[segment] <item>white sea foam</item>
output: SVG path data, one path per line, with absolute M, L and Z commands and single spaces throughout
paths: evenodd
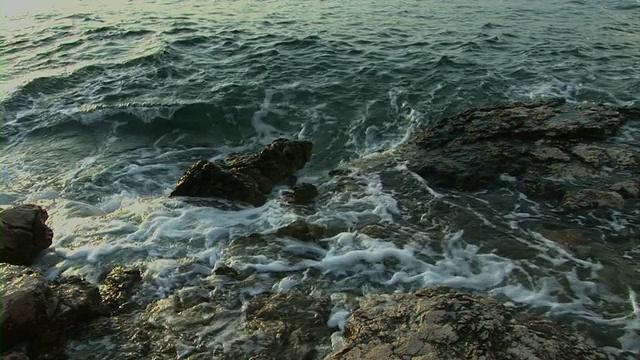
M 265 92 L 265 96 L 259 110 L 253 115 L 251 122 L 253 127 L 256 131 L 258 135 L 258 139 L 263 143 L 266 144 L 273 140 L 273 138 L 278 137 L 282 132 L 273 126 L 265 122 L 265 119 L 269 112 L 272 111 L 271 104 L 274 91 L 270 89 Z
M 36 203 L 43 200 L 49 200 L 56 199 L 58 196 L 58 191 L 50 187 L 48 187 L 42 190 L 36 191 L 28 196 L 25 200 L 25 203 Z

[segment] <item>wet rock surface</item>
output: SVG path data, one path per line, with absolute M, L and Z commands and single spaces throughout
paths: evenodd
M 279 293 L 263 293 L 244 300 L 236 294 L 224 294 L 207 285 L 182 288 L 172 295 L 149 304 L 146 310 L 99 319 L 85 326 L 70 345 L 73 350 L 73 358 L 81 359 L 91 355 L 93 350 L 77 344 L 89 342 L 101 346 L 117 346 L 118 350 L 113 359 L 136 359 L 143 358 L 166 359 L 184 358 L 193 359 L 309 359 L 321 359 L 330 352 L 329 341 L 330 330 L 326 324 L 330 312 L 328 298 L 310 295 L 295 291 Z
M 200 161 L 187 170 L 178 182 L 177 186 L 170 196 L 209 197 L 243 202 L 259 207 L 265 203 L 274 186 L 278 184 L 294 185 L 296 181 L 294 174 L 297 170 L 302 169 L 310 159 L 313 147 L 312 142 L 277 139 L 258 153 L 233 155 L 223 161 L 210 162 L 205 160 Z
M 312 184 L 308 183 L 301 183 L 292 187 L 292 191 L 285 194 L 285 200 L 291 204 L 295 204 L 304 205 L 313 203 L 315 199 L 319 194 L 316 186 Z
M 101 275 L 101 284 L 99 288 L 103 303 L 108 310 L 113 313 L 127 312 L 138 308 L 140 305 L 134 301 L 134 297 L 140 286 L 142 279 L 140 269 L 136 268 L 130 268 L 117 266 Z
M 445 287 L 432 287 L 410 294 L 376 295 L 371 297 L 356 310 L 347 321 L 344 347 L 331 355 L 328 359 L 461 359 L 552 359 L 573 360 L 606 359 L 590 341 L 552 321 L 532 316 L 504 306 L 492 299 L 468 294 Z
M 35 205 L 19 205 L 0 212 L 0 262 L 16 265 L 31 265 L 40 252 L 52 245 L 53 232 L 45 223 L 48 217 L 46 210 L 39 206 Z
M 469 110 L 436 122 L 413 134 L 409 142 L 400 148 L 401 158 L 408 163 L 408 167 L 436 187 L 466 191 L 472 191 L 502 187 L 509 184 L 507 180 L 515 182 L 516 187 L 527 195 L 556 202 L 572 210 L 599 207 L 621 207 L 626 202 L 616 195 L 598 193 L 598 201 L 584 201 L 575 198 L 596 191 L 612 191 L 628 199 L 637 197 L 636 179 L 640 173 L 640 153 L 639 148 L 618 138 L 620 130 L 627 123 L 640 121 L 640 110 L 600 105 L 569 105 L 562 99 L 545 99 Z M 567 202 L 566 195 L 573 199 Z
M 43 344 L 57 343 L 62 334 L 62 330 L 81 322 L 88 321 L 103 313 L 100 295 L 97 288 L 83 280 L 76 278 L 69 278 L 59 282 L 49 282 L 40 273 L 27 267 L 4 264 L 0 264 L 1 288 L 2 305 L 0 325 L 2 334 L 1 341 L 2 351 L 8 351 L 15 344 L 22 341 L 32 341 L 31 348 L 39 351 L 44 348 Z
M 308 223 L 303 220 L 297 220 L 292 223 L 279 229 L 274 233 L 278 236 L 286 236 L 305 241 L 311 241 L 318 240 L 325 236 L 328 232 L 326 228 L 322 226 Z
M 248 342 L 262 348 L 254 354 L 247 354 L 253 359 L 274 359 L 321 359 L 326 353 L 330 330 L 327 325 L 330 313 L 329 298 L 312 296 L 295 291 L 258 295 L 249 302 L 246 308 L 246 323 L 245 330 L 248 334 Z M 240 353 L 230 358 L 236 358 L 243 355 Z

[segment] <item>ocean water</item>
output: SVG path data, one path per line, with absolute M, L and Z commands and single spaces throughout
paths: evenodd
M 116 264 L 142 266 L 147 297 L 160 298 L 209 276 L 220 263 L 264 274 L 239 290 L 250 294 L 310 287 L 327 294 L 409 291 L 435 283 L 477 290 L 558 319 L 593 335 L 613 359 L 640 352 L 640 318 L 636 294 L 640 289 L 640 211 L 625 215 L 613 211 L 578 217 L 557 213 L 507 188 L 497 193 L 464 194 L 435 189 L 405 168 L 377 169 L 376 163 L 418 127 L 469 107 L 546 96 L 562 96 L 572 102 L 595 102 L 640 107 L 640 0 L 480 1 L 404 0 L 304 1 L 274 0 L 156 1 L 2 0 L 0 10 L 0 145 L 0 204 L 38 203 L 47 207 L 56 239 L 37 265 L 50 277 L 80 275 L 95 282 L 102 271 Z M 194 204 L 167 196 L 185 169 L 199 159 L 218 159 L 234 152 L 253 151 L 279 137 L 311 140 L 315 144 L 313 157 L 299 178 L 318 185 L 321 194 L 313 207 L 294 207 L 282 202 L 278 189 L 263 207 L 232 209 Z M 300 218 L 338 230 L 315 245 L 281 238 L 262 248 L 234 246 L 232 239 L 258 232 L 266 233 Z M 586 234 L 588 244 L 569 249 L 547 238 L 543 229 L 568 224 Z M 336 302 L 330 326 L 341 327 L 349 311 Z M 350 176 L 332 177 L 326 173 L 339 166 L 352 168 Z M 640 141 L 636 128 L 627 128 L 631 143 Z

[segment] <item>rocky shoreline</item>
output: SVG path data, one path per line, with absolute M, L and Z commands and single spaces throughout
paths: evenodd
M 51 245 L 54 234 L 46 225 L 47 211 L 36 205 L 19 205 L 1 212 L 0 240 L 2 309 L 0 328 L 3 359 L 44 359 L 91 358 L 91 349 L 77 344 L 108 342 L 114 346 L 113 359 L 167 358 L 206 359 L 521 359 L 606 359 L 595 342 L 557 322 L 500 303 L 481 294 L 439 286 L 429 287 L 410 293 L 351 298 L 351 313 L 343 330 L 331 315 L 329 294 L 291 290 L 239 298 L 231 289 L 223 291 L 215 285 L 222 278 L 240 284 L 254 276 L 249 270 L 220 265 L 196 286 L 185 287 L 165 298 L 146 301 L 135 297 L 145 269 L 116 267 L 104 273 L 97 285 L 75 277 L 50 282 L 30 267 L 41 251 Z M 609 208 L 628 214 L 640 208 L 640 149 L 625 139 L 623 126 L 640 121 L 640 110 L 599 105 L 571 105 L 558 98 L 469 110 L 434 123 L 418 131 L 379 166 L 405 166 L 437 189 L 463 191 L 491 190 L 506 186 L 547 203 L 556 211 L 577 213 Z M 278 139 L 256 154 L 233 155 L 221 162 L 200 161 L 185 172 L 172 194 L 190 202 L 209 198 L 246 205 L 262 206 L 273 193 L 274 186 L 285 183 L 292 189 L 285 191 L 283 200 L 292 204 L 311 204 L 319 192 L 313 184 L 297 183 L 295 173 L 311 159 L 311 142 Z M 299 220 L 274 232 L 233 239 L 229 246 L 258 246 L 274 238 L 292 238 L 312 243 L 337 231 Z M 554 235 L 560 238 L 572 237 L 566 234 Z M 210 345 L 223 342 L 228 346 Z

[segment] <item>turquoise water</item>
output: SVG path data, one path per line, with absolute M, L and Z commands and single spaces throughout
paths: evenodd
M 200 158 L 220 158 L 232 152 L 254 150 L 280 136 L 314 141 L 314 157 L 300 175 L 327 191 L 335 188 L 326 171 L 376 151 L 392 149 L 414 128 L 465 108 L 510 100 L 556 95 L 574 102 L 602 102 L 640 107 L 640 2 L 636 0 L 606 1 L 330 1 L 75 1 L 21 1 L 17 4 L 2 0 L 0 48 L 2 123 L 0 127 L 1 205 L 38 201 L 48 207 L 56 237 L 53 249 L 39 264 L 51 276 L 79 274 L 95 280 L 102 269 L 117 263 L 140 264 L 148 268 L 147 278 L 153 296 L 161 297 L 186 283 L 175 279 L 189 262 L 211 268 L 220 261 L 272 271 L 270 261 L 283 261 L 276 252 L 263 264 L 245 254 L 230 254 L 224 240 L 257 231 L 268 231 L 302 216 L 315 223 L 342 225 L 347 233 L 367 223 L 397 224 L 412 229 L 412 241 L 383 238 L 334 246 L 345 255 L 343 266 L 351 250 L 375 252 L 388 246 L 414 246 L 415 262 L 399 269 L 372 267 L 374 275 L 338 277 L 341 288 L 362 289 L 362 293 L 412 288 L 431 283 L 447 283 L 487 291 L 596 328 L 606 348 L 613 354 L 640 349 L 639 325 L 628 297 L 640 288 L 636 259 L 640 256 L 638 249 L 625 249 L 627 257 L 608 261 L 588 254 L 566 255 L 526 228 L 513 229 L 514 214 L 498 213 L 471 198 L 452 197 L 452 205 L 477 211 L 445 219 L 435 212 L 425 218 L 410 212 L 422 209 L 385 183 L 384 174 L 362 175 L 346 193 L 322 197 L 313 213 L 287 208 L 275 199 L 260 209 L 233 212 L 194 206 L 165 198 L 186 167 Z M 537 245 L 528 248 L 564 260 L 562 267 L 548 259 L 536 265 L 549 267 L 546 271 L 530 270 L 518 247 L 500 241 L 506 237 Z M 617 222 L 614 215 L 602 231 L 607 234 L 639 234 L 637 221 Z M 305 285 L 298 273 L 306 266 L 289 259 L 286 284 Z M 274 279 L 251 285 L 260 289 L 281 288 L 283 275 L 273 275 Z M 496 224 L 500 231 L 482 227 L 481 216 Z M 622 280 L 609 274 L 623 272 Z

